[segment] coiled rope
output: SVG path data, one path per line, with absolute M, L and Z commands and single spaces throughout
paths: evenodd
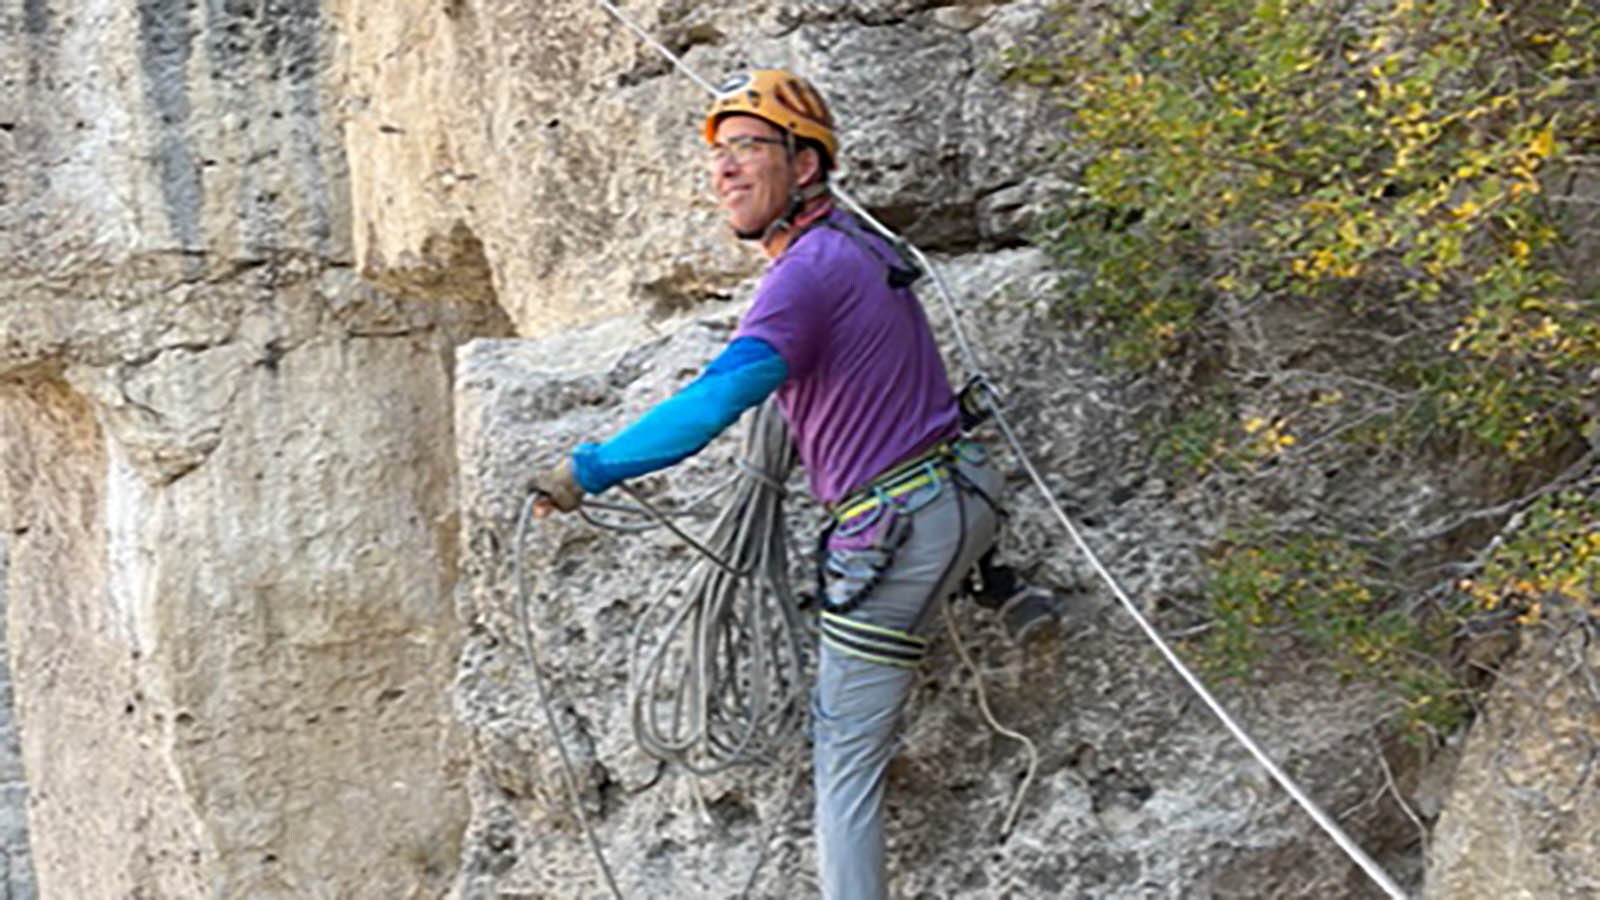
M 795 741 L 804 718 L 804 659 L 801 636 L 805 629 L 789 581 L 782 501 L 795 456 L 786 423 L 775 401 L 768 399 L 752 417 L 738 462 L 739 472 L 672 511 L 661 510 L 626 484 L 619 486 L 634 506 L 586 498 L 579 511 L 585 520 L 598 527 L 636 533 L 665 526 L 700 556 L 640 612 L 631 641 L 629 681 L 630 722 L 637 745 L 652 756 L 703 777 L 739 765 L 770 762 Z M 527 525 L 536 495 L 530 494 L 523 505 L 514 546 L 517 612 L 522 648 L 562 764 L 562 776 L 581 828 L 613 897 L 623 897 L 596 833 L 584 811 L 575 771 L 557 723 L 537 657 L 522 557 Z M 732 494 L 703 542 L 673 521 L 731 488 Z M 795 789 L 789 788 L 767 831 L 741 896 L 753 890 L 778 823 L 784 820 Z M 620 522 L 594 515 L 598 511 L 649 517 L 649 522 Z
M 794 455 L 786 424 L 774 401 L 769 400 L 758 409 L 747 432 L 732 493 L 703 542 L 695 542 L 701 556 L 640 614 L 633 632 L 629 696 L 631 725 L 638 745 L 649 754 L 699 775 L 712 774 L 739 765 L 771 761 L 780 748 L 794 739 L 804 718 L 803 624 L 788 580 L 788 558 L 782 516 L 784 481 L 793 467 Z M 623 485 L 638 505 L 685 539 L 693 540 L 644 499 Z M 682 603 L 670 604 L 678 584 L 684 583 Z

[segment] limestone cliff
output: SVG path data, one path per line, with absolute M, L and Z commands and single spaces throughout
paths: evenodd
M 528 467 L 580 439 L 601 436 L 693 374 L 726 336 L 761 262 L 720 228 L 698 173 L 701 91 L 586 0 L 102 2 L 29 1 L 0 10 L 0 598 L 6 613 L 12 710 L 20 765 L 0 747 L 0 858 L 12 897 L 595 897 L 600 887 L 566 799 L 514 626 L 511 529 Z M 708 78 L 757 63 L 811 73 L 844 123 L 846 180 L 856 195 L 947 265 L 990 370 L 1002 380 L 1036 459 L 1129 588 L 1152 605 L 1193 578 L 1192 548 L 1212 536 L 1160 480 L 1140 474 L 1137 409 L 1150 398 L 1104 370 L 1042 303 L 1058 273 L 1025 244 L 1027 223 L 1058 185 L 1035 164 L 1058 130 L 1038 95 L 1004 82 L 1004 53 L 1045 27 L 1046 3 L 910 0 L 642 1 L 627 10 Z M 1015 747 L 983 729 L 948 647 L 930 668 L 891 788 L 891 850 L 904 896 L 1369 897 L 1372 887 L 1166 674 L 1025 492 L 1013 464 L 1016 509 L 1008 551 L 1036 577 L 1073 591 L 1078 613 L 1065 637 L 1023 653 L 976 610 L 959 608 L 1001 718 L 1041 742 L 1042 770 L 1016 834 L 999 844 L 993 832 L 1021 769 Z M 656 767 L 631 746 L 621 701 L 632 615 L 686 557 L 670 539 L 621 537 L 565 520 L 539 527 L 526 551 L 537 632 L 592 814 L 630 896 L 729 896 L 756 872 L 756 896 L 807 896 L 807 800 L 790 767 L 698 781 Z M 1430 897 L 1503 897 L 1523 881 L 1541 897 L 1594 889 L 1593 719 L 1574 712 L 1551 751 L 1526 745 L 1525 711 L 1497 699 L 1466 745 L 1458 799 L 1439 786 L 1449 771 L 1374 741 L 1375 697 L 1286 667 L 1271 689 L 1224 697 L 1309 791 L 1412 889 L 1422 884 L 1422 837 L 1397 795 L 1430 822 L 1447 806 L 1431 848 Z M 687 493 L 724 472 L 734 449 L 727 438 L 652 490 Z M 1547 671 L 1536 646 L 1505 691 Z
M 1469 736 L 1455 780 L 1454 797 L 1433 831 L 1427 898 L 1504 898 L 1587 897 L 1600 895 L 1600 829 L 1600 790 L 1595 790 L 1594 772 L 1600 753 L 1600 648 L 1592 625 L 1539 629 L 1500 676 L 1481 718 Z
M 459 644 L 452 611 L 456 507 L 449 408 L 454 346 L 473 335 L 505 333 L 505 318 L 475 282 L 425 300 L 402 300 L 363 283 L 352 269 L 337 29 L 320 4 L 28 4 L 8 9 L 0 26 L 5 106 L 0 116 L 0 513 L 5 535 L 11 667 L 37 890 L 45 897 L 434 896 L 449 887 L 466 812 L 462 750 L 446 691 Z

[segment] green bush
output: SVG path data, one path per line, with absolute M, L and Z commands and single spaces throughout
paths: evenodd
M 1514 594 L 1522 600 L 1594 577 L 1570 556 L 1512 564 L 1507 548 L 1545 546 L 1574 527 L 1555 513 L 1522 514 L 1591 436 L 1600 402 L 1600 304 L 1594 260 L 1583 258 L 1600 162 L 1600 9 L 1590 0 L 1375 0 L 1216 0 L 1204 4 L 1150 0 L 1091 9 L 1064 8 L 1047 49 L 1011 59 L 1017 76 L 1050 92 L 1071 114 L 1059 157 L 1079 189 L 1046 218 L 1039 242 L 1079 276 L 1061 298 L 1065 313 L 1100 337 L 1110 356 L 1140 371 L 1208 377 L 1196 403 L 1157 442 L 1158 455 L 1193 480 L 1231 479 L 1344 454 L 1421 454 L 1488 462 L 1520 496 L 1497 516 L 1476 517 L 1507 529 L 1498 554 L 1467 553 L 1456 568 L 1483 575 L 1431 606 L 1432 619 L 1401 595 L 1425 587 L 1423 573 L 1383 571 L 1386 591 L 1372 591 L 1382 561 L 1354 548 L 1378 541 L 1431 541 L 1461 557 L 1461 535 L 1394 535 L 1377 512 L 1353 517 L 1348 541 L 1311 539 L 1282 527 L 1238 533 L 1216 552 L 1206 597 L 1215 626 L 1202 648 L 1225 669 L 1246 670 L 1267 632 L 1280 627 L 1334 656 L 1341 671 L 1399 687 L 1414 721 L 1448 725 L 1461 711 L 1435 663 L 1455 618 Z M 1367 329 L 1343 360 L 1333 351 L 1311 389 L 1281 390 L 1279 369 L 1245 375 L 1236 363 L 1240 333 L 1262 333 L 1294 311 Z M 1515 566 L 1545 566 L 1537 577 L 1507 580 Z M 1569 500 L 1558 508 L 1591 510 L 1593 499 Z
M 1600 360 L 1592 267 L 1574 260 L 1560 223 L 1578 197 L 1552 196 L 1546 180 L 1600 149 L 1600 17 L 1591 2 L 1279 2 L 1235 0 L 1197 4 L 1158 0 L 1135 12 L 1074 18 L 1082 28 L 1059 53 L 1033 57 L 1020 66 L 1021 76 L 1052 87 L 1074 115 L 1069 147 L 1081 161 L 1081 195 L 1051 219 L 1045 242 L 1087 276 L 1069 300 L 1079 313 L 1111 328 L 1114 356 L 1149 366 L 1215 326 L 1220 305 L 1271 297 L 1331 298 L 1353 306 L 1439 304 L 1448 327 L 1424 354 L 1431 386 L 1463 425 L 1496 448 L 1522 457 L 1546 451 L 1600 389 L 1587 375 Z
M 1469 707 L 1465 693 L 1446 667 L 1435 658 L 1441 646 L 1443 619 L 1420 623 L 1399 609 L 1391 587 L 1370 577 L 1373 566 L 1367 551 L 1351 543 L 1325 537 L 1300 535 L 1287 538 L 1237 535 L 1217 551 L 1204 591 L 1214 626 L 1194 648 L 1210 671 L 1236 678 L 1249 678 L 1275 649 L 1274 636 L 1282 634 L 1313 645 L 1341 678 L 1376 682 L 1390 689 L 1402 704 L 1406 724 L 1448 732 L 1462 721 Z

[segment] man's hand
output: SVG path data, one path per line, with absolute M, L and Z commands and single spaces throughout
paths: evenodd
M 534 517 L 543 518 L 556 511 L 571 512 L 579 506 L 585 492 L 574 476 L 570 459 L 565 459 L 557 465 L 536 473 L 531 480 L 530 489 L 538 493 L 533 509 Z

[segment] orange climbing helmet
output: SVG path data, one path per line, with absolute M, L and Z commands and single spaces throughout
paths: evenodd
M 807 80 L 788 71 L 775 69 L 757 69 L 733 76 L 719 86 L 704 123 L 704 137 L 708 144 L 714 143 L 717 123 L 726 115 L 747 114 L 764 120 L 797 137 L 815 141 L 823 147 L 830 163 L 836 161 L 838 144 L 833 117 L 821 95 Z

